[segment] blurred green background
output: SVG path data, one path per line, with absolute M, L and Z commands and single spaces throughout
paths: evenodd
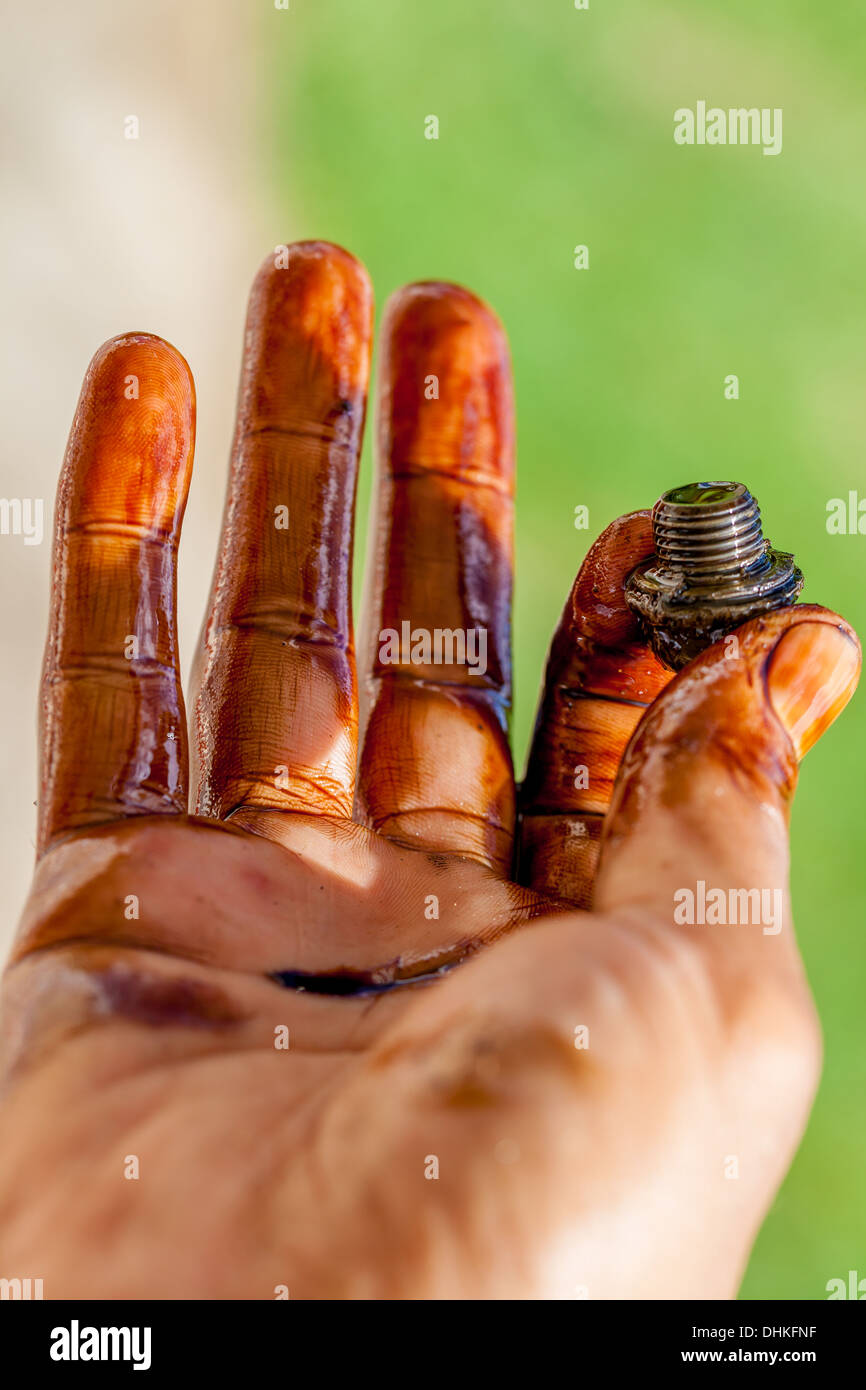
M 827 501 L 859 488 L 866 499 L 862 444 L 866 436 L 863 248 L 866 235 L 864 25 L 855 2 L 820 6 L 813 0 L 729 0 L 723 5 L 590 0 L 589 11 L 576 11 L 571 0 L 441 0 L 428 4 L 391 0 L 292 0 L 290 15 L 269 13 L 265 40 L 270 70 L 259 90 L 262 127 L 287 237 L 322 237 L 346 244 L 373 273 L 379 311 L 391 290 L 416 278 L 447 278 L 466 283 L 493 304 L 510 334 L 516 380 L 519 430 L 514 734 L 517 767 L 522 767 L 546 646 L 573 576 L 590 541 L 615 516 L 693 478 L 736 477 L 757 493 L 772 542 L 796 553 L 808 577 L 804 597 L 834 607 L 866 631 L 865 536 L 827 534 Z M 826 1280 L 865 1268 L 866 1032 L 864 1017 L 866 859 L 861 828 L 866 739 L 862 694 L 805 764 L 793 820 L 793 893 L 798 929 L 825 1029 L 826 1063 L 820 1094 L 802 1150 L 758 1241 L 742 1293 L 757 1298 L 825 1298 Z M 673 111 L 703 99 L 710 105 L 784 108 L 784 150 L 774 159 L 755 147 L 678 147 L 673 140 Z M 369 429 L 360 501 L 359 565 L 362 558 L 370 476 Z M 589 507 L 590 532 L 574 530 L 576 505 Z M 572 265 L 576 244 L 589 246 L 589 270 Z M 725 400 L 724 379 L 739 376 L 740 399 Z M 441 122 L 438 141 L 424 139 L 425 116 Z

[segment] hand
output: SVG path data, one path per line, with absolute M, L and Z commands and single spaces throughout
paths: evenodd
M 0 1275 L 43 1278 L 45 1297 L 397 1298 L 730 1296 L 806 1121 L 819 1067 L 818 1027 L 795 943 L 787 895 L 787 815 L 799 758 L 845 705 L 858 678 L 859 646 L 844 621 L 814 605 L 783 610 L 740 628 L 737 658 L 719 643 L 672 681 L 641 641 L 621 596 L 624 577 L 651 548 L 649 516 L 639 511 L 612 524 L 588 554 L 555 637 L 518 817 L 507 738 L 513 427 L 507 344 L 494 315 L 468 291 L 438 283 L 407 287 L 388 304 L 380 351 L 378 516 L 362 666 L 365 708 L 360 757 L 350 594 L 353 503 L 371 346 L 372 291 L 361 265 L 335 246 L 297 244 L 285 269 L 266 262 L 252 290 L 225 526 L 195 674 L 191 724 L 192 805 L 176 636 L 175 558 L 193 451 L 194 389 L 185 360 L 160 338 L 130 334 L 105 344 L 88 369 L 58 493 L 51 620 L 42 688 L 38 867 L 4 986 Z M 683 902 L 702 885 L 755 907 L 750 926 L 683 923 Z

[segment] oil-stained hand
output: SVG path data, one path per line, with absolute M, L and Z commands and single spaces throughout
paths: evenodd
M 0 1163 L 0 1273 L 38 1273 L 47 1297 L 397 1298 L 730 1296 L 803 1129 L 820 1066 L 818 1028 L 794 938 L 787 889 L 787 817 L 799 759 L 843 708 L 858 678 L 859 644 L 846 622 L 818 606 L 794 607 L 751 622 L 671 680 L 641 640 L 623 599 L 623 579 L 652 546 L 645 511 L 614 521 L 588 554 L 555 635 L 525 783 L 516 795 L 507 738 L 514 423 L 507 341 L 493 313 L 470 292 L 441 282 L 409 286 L 389 301 L 380 340 L 377 503 L 358 703 L 350 598 L 353 510 L 371 351 L 372 295 L 366 272 L 346 251 L 313 241 L 265 263 L 252 290 L 224 529 L 194 676 L 189 753 L 176 638 L 176 554 L 194 446 L 194 388 L 185 360 L 162 339 L 135 333 L 108 342 L 90 364 L 73 427 L 58 496 L 51 616 L 42 690 L 38 866 L 4 986 Z

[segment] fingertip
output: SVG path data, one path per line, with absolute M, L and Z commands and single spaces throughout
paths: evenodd
M 183 355 L 170 343 L 154 334 L 134 332 L 115 336 L 102 345 L 94 355 L 86 373 L 66 455 L 66 476 L 73 484 L 70 500 L 80 521 L 121 519 L 133 523 L 156 519 L 160 524 L 173 521 L 187 493 L 195 433 L 195 389 L 192 373 Z
M 651 510 L 644 509 L 625 514 L 611 523 L 593 543 L 575 581 L 572 592 L 572 605 L 576 628 L 581 636 L 607 646 L 617 646 L 640 638 L 638 621 L 625 601 L 625 581 L 633 569 L 654 551 Z
M 249 428 L 285 425 L 299 413 L 317 420 L 328 398 L 345 401 L 359 413 L 366 395 L 371 357 L 373 320 L 373 289 L 365 266 L 341 246 L 317 240 L 281 244 L 263 261 L 253 282 L 248 304 L 244 386 L 240 417 Z
M 324 279 L 329 276 L 337 277 L 371 286 L 370 276 L 364 264 L 354 255 L 339 244 L 319 239 L 308 239 L 285 243 L 279 243 L 262 260 L 253 283 L 263 288 L 285 279 L 287 271 L 292 276 Z
M 135 365 L 148 366 L 154 376 L 162 376 L 168 385 L 175 383 L 182 394 L 190 398 L 194 396 L 192 372 L 185 358 L 175 346 L 159 335 L 142 331 L 132 331 L 115 335 L 102 344 L 93 355 L 86 376 L 99 380 Z
M 858 683 L 861 666 L 861 649 L 856 633 L 844 620 L 826 610 L 811 605 L 802 610 L 792 609 L 792 621 L 773 645 L 766 660 L 765 673 L 767 694 L 773 709 L 789 737 L 799 760 L 815 744 L 847 705 Z
M 275 309 L 284 311 L 292 305 L 300 325 L 306 324 L 311 334 L 326 316 L 336 310 L 360 320 L 372 309 L 372 284 L 368 271 L 361 261 L 339 245 L 318 239 L 277 245 L 261 264 L 254 279 L 250 299 L 251 305 L 272 303 Z
M 549 676 L 581 690 L 608 697 L 648 704 L 671 679 L 671 674 L 656 656 L 625 600 L 625 581 L 635 566 L 653 550 L 651 513 L 644 509 L 620 516 L 605 529 L 590 548 L 575 579 L 562 620 L 552 643 Z
M 388 299 L 383 320 L 380 383 L 382 453 L 395 471 L 433 472 L 511 492 L 514 475 L 514 410 L 510 355 L 506 333 L 496 314 L 483 300 L 462 286 L 442 281 L 425 281 L 404 286 Z
M 93 356 L 87 370 L 82 391 L 82 402 L 94 401 L 94 416 L 117 412 L 128 418 L 151 416 L 157 424 L 162 418 L 171 416 L 190 434 L 195 425 L 195 387 L 191 370 L 185 358 L 171 343 L 153 333 L 133 332 L 118 335 L 106 341 Z
M 495 355 L 508 354 L 508 339 L 501 320 L 489 304 L 469 289 L 457 283 L 439 280 L 426 280 L 410 283 L 393 292 L 386 303 L 384 321 L 393 334 L 408 330 L 414 333 L 423 332 L 471 331 L 479 350 L 485 349 Z
M 488 304 L 465 287 L 446 281 L 423 281 L 406 285 L 392 294 L 386 303 L 382 329 L 383 351 L 395 377 L 417 379 L 417 363 L 422 360 L 430 372 L 462 386 L 471 378 L 493 373 L 491 384 L 510 388 L 510 353 L 506 332 L 499 318 Z M 431 391 L 424 398 L 429 402 L 438 399 Z

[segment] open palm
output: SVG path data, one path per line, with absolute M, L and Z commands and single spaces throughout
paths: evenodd
M 647 513 L 614 521 L 589 552 L 555 635 L 526 778 L 517 799 L 507 741 L 513 427 L 507 345 L 494 315 L 468 291 L 435 282 L 396 294 L 385 317 L 380 368 L 378 526 L 367 594 L 361 756 L 350 596 L 353 505 L 370 359 L 373 304 L 365 271 L 343 250 L 305 242 L 265 263 L 252 292 L 225 526 L 195 673 L 189 757 L 176 642 L 175 558 L 193 451 L 194 393 L 186 362 L 162 340 L 137 333 L 110 341 L 90 364 L 71 437 L 58 498 L 51 625 L 43 681 L 39 863 L 4 986 L 0 1176 L 0 1274 L 44 1279 L 45 1297 L 649 1297 L 730 1295 L 804 1125 L 819 1066 L 818 1030 L 794 939 L 787 896 L 787 812 L 799 758 L 848 701 L 860 670 L 858 641 L 843 620 L 814 605 L 788 609 L 740 628 L 737 653 L 713 647 L 672 682 L 643 643 L 622 598 L 623 579 L 652 547 Z M 779 915 L 744 925 L 678 923 L 674 894 L 697 885 L 779 894 Z

